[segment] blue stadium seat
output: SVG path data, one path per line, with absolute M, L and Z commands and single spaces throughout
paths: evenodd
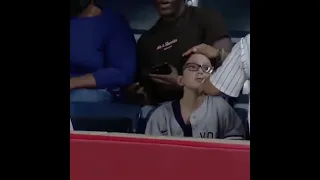
M 74 129 L 74 130 L 89 131 L 112 132 L 130 133 L 133 131 L 132 124 L 132 120 L 128 118 L 72 118 L 72 122 Z
M 127 124 L 128 119 L 131 121 L 130 126 L 132 126 L 131 131 L 135 131 L 135 130 L 140 113 L 140 106 L 118 103 L 70 103 L 70 116 L 72 120 L 75 130 L 92 130 L 101 131 L 101 129 L 117 129 L 109 126 L 118 126 L 122 123 L 115 121 L 117 120 L 121 121 L 123 124 Z M 107 125 L 110 127 L 99 127 L 100 126 L 105 126 Z M 81 127 L 81 129 L 78 128 Z M 87 123 L 87 128 L 86 126 Z
M 247 121 L 248 117 L 249 99 L 249 95 L 247 94 L 240 94 L 238 98 L 237 98 L 234 107 L 233 105 L 234 110 L 235 110 L 242 121 L 243 124 L 245 128 L 246 133 L 246 137 L 249 137 L 249 133 L 248 120 Z

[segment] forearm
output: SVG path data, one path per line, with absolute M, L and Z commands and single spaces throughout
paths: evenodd
M 247 80 L 247 76 L 245 74 L 241 59 L 241 56 L 239 56 L 241 50 L 240 45 L 241 44 L 236 44 L 233 49 L 223 61 L 222 65 L 216 69 L 216 71 L 206 80 L 210 80 L 211 81 L 207 83 L 210 83 L 217 89 L 223 93 L 229 96 L 234 97 L 238 97 L 239 94 L 244 84 L 245 80 Z
M 203 89 L 204 93 L 208 95 L 213 96 L 221 95 L 221 92 L 210 82 L 210 78 L 207 78 L 203 83 Z
M 224 61 L 228 55 L 230 53 L 228 52 L 223 49 L 220 50 L 219 59 L 222 61 Z
M 217 48 L 218 49 L 222 49 L 226 52 L 231 52 L 233 44 L 230 37 L 225 37 L 221 39 L 215 42 L 214 41 L 213 47 Z
M 70 89 L 83 88 L 95 88 L 96 86 L 96 81 L 93 75 L 91 74 L 86 74 L 84 75 L 70 78 Z
M 232 42 L 230 38 L 228 37 L 224 37 L 226 38 L 223 38 L 215 42 L 213 45 L 214 48 L 219 49 L 218 53 L 215 55 L 218 57 L 211 57 L 214 58 L 218 58 L 216 59 L 220 62 L 223 62 L 228 55 L 230 51 L 231 53 L 232 47 Z

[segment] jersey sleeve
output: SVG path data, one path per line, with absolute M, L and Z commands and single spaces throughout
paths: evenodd
M 245 135 L 245 130 L 243 124 L 241 120 L 233 109 L 227 102 L 222 99 L 219 102 L 219 115 L 222 117 L 219 117 L 219 134 L 220 138 L 226 139 L 230 139 L 239 140 L 244 139 Z
M 230 53 L 226 58 L 223 63 L 210 78 L 211 83 L 218 89 L 225 94 L 226 94 L 233 97 L 238 97 L 241 90 L 246 80 L 250 79 L 245 71 L 248 67 L 244 64 L 249 64 L 250 58 L 250 50 L 248 49 L 249 45 L 244 46 L 243 42 L 248 42 L 246 41 L 239 41 L 232 49 Z

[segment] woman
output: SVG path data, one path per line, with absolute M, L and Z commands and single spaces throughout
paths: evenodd
M 71 6 L 70 13 L 71 17 L 70 24 L 70 102 L 110 102 L 115 98 L 112 94 L 112 89 L 116 89 L 132 83 L 136 68 L 135 41 L 134 37 L 125 19 L 109 10 L 100 8 L 91 1 L 87 0 L 71 0 Z
M 110 103 L 119 97 L 119 89 L 131 83 L 135 74 L 136 66 L 136 57 L 135 40 L 130 28 L 124 18 L 108 9 L 103 9 L 90 0 L 71 0 L 70 19 L 70 111 L 71 117 L 97 117 L 101 118 L 118 117 L 127 117 L 134 120 L 139 112 L 139 107 L 122 104 Z

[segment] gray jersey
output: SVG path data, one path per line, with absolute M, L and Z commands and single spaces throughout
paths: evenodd
M 230 105 L 222 98 L 218 96 L 207 96 L 204 101 L 198 109 L 191 113 L 190 117 L 190 121 L 192 132 L 192 137 L 203 138 L 235 139 L 244 139 L 244 128 L 242 123 L 240 119 Z M 178 115 L 173 102 L 169 102 L 158 107 L 153 113 L 148 121 L 145 134 L 149 135 L 158 136 L 172 136 L 181 137 L 185 136 L 185 134 L 181 124 L 182 118 L 180 110 L 179 111 L 180 115 Z

